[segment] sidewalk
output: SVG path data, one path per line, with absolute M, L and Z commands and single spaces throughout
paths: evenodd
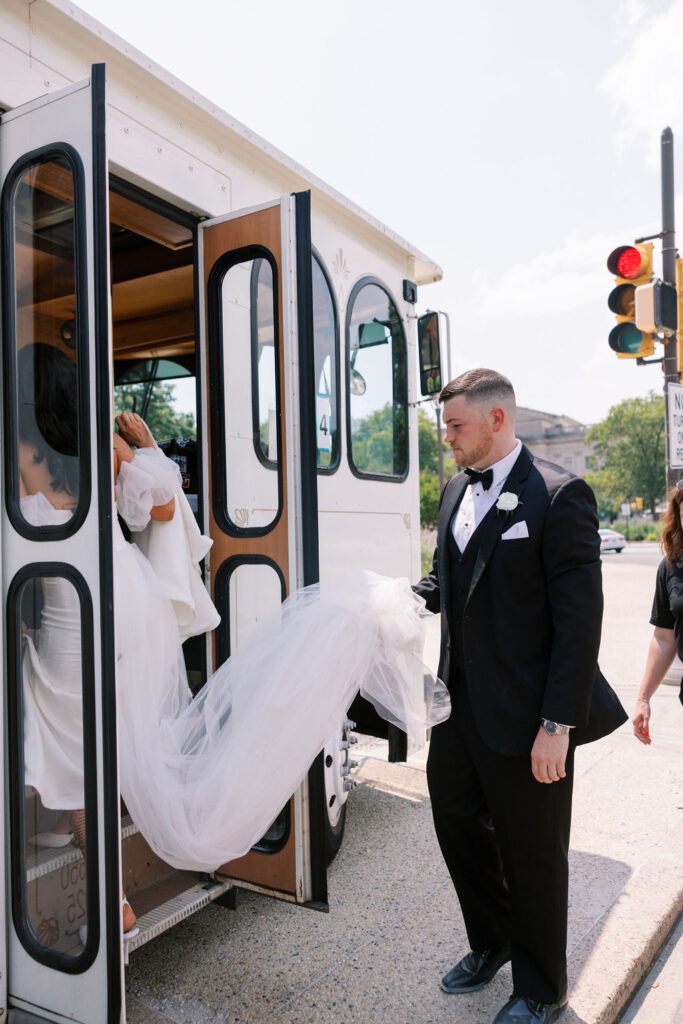
M 359 785 L 349 801 L 345 841 L 329 872 L 330 915 L 306 911 L 247 892 L 240 892 L 237 913 L 213 905 L 133 954 L 127 972 L 128 1024 L 425 1024 L 489 1024 L 512 990 L 510 969 L 507 965 L 487 988 L 468 997 L 447 996 L 438 989 L 438 980 L 468 949 L 460 911 L 434 836 L 425 775 L 425 751 L 410 757 L 408 765 L 387 765 L 380 740 L 355 747 Z M 636 743 L 628 724 L 608 739 L 578 749 L 570 868 L 569 944 L 570 1006 L 561 1018 L 562 1024 L 614 1024 L 647 974 L 683 905 L 682 827 L 677 820 L 683 816 L 681 733 L 683 714 L 675 687 L 663 686 L 652 701 L 651 748 Z M 606 617 L 600 665 L 630 711 L 652 631 L 648 623 L 654 576 L 653 566 L 626 564 L 615 557 L 604 564 Z M 680 980 L 668 980 L 679 962 L 673 954 L 627 1010 L 629 1024 L 675 1024 L 676 999 L 662 999 Z

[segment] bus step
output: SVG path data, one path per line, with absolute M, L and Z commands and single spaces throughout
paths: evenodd
M 206 881 L 200 880 L 178 892 L 146 913 L 141 914 L 137 920 L 138 933 L 130 939 L 124 938 L 124 962 L 128 964 L 128 954 L 151 940 L 227 892 L 231 888 L 231 884 L 210 879 Z M 144 895 L 148 900 L 155 890 L 157 897 L 161 895 L 164 887 L 174 888 L 174 879 L 170 878 L 145 890 Z M 178 873 L 175 884 L 187 884 L 187 875 Z M 136 899 L 131 895 L 131 901 L 135 909 Z
M 81 854 L 74 842 L 56 851 L 52 848 L 38 847 L 29 842 L 26 858 L 26 879 L 27 883 L 70 865 L 81 859 Z M 121 842 L 138 833 L 138 829 L 129 816 L 124 816 L 121 821 Z

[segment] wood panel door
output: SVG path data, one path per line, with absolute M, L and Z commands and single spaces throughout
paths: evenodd
M 311 286 L 310 195 L 303 193 L 203 223 L 200 227 L 200 280 L 202 284 L 202 361 L 206 392 L 206 410 L 203 418 L 206 527 L 212 539 L 210 573 L 212 594 L 222 618 L 209 653 L 210 664 L 219 665 L 263 618 L 295 588 L 318 580 L 317 506 Z M 326 906 L 326 873 L 324 847 L 324 799 L 321 764 L 317 763 L 259 844 L 245 856 L 220 868 L 220 876 L 297 903 Z

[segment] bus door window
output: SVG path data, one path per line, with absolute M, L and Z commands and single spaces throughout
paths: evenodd
M 339 381 L 338 320 L 331 285 L 319 257 L 314 253 L 312 263 L 314 352 L 315 356 L 317 460 L 318 469 L 331 470 L 338 466 L 340 454 L 339 417 Z
M 8 467 L 7 512 L 14 529 L 31 543 L 32 561 L 17 570 L 8 591 L 8 704 L 10 747 L 10 831 L 12 866 L 12 912 L 18 937 L 34 959 L 66 971 L 82 971 L 94 957 L 97 943 L 97 855 L 86 856 L 86 842 L 96 848 L 96 782 L 94 766 L 94 660 L 92 640 L 92 601 L 81 573 L 66 563 L 41 560 L 41 542 L 69 542 L 86 518 L 90 501 L 89 424 L 83 168 L 76 152 L 66 145 L 27 157 L 9 173 L 2 195 L 2 215 L 9 243 L 3 269 L 7 328 L 3 349 L 7 404 L 6 411 L 5 460 Z M 61 548 L 50 545 L 52 559 Z
M 90 654 L 84 651 L 83 638 L 92 634 L 89 603 L 71 573 L 29 576 L 9 593 L 10 615 L 14 624 L 12 727 L 16 752 L 12 759 L 13 769 L 12 790 L 19 813 L 13 823 L 13 846 L 20 868 L 13 881 L 22 898 L 14 907 L 16 928 L 23 942 L 37 958 L 53 966 L 69 968 L 82 957 L 87 935 L 90 872 L 86 868 L 97 856 L 89 857 L 86 848 L 84 767 L 85 733 L 84 696 L 92 709 L 93 668 Z
M 352 470 L 356 475 L 403 479 L 408 471 L 407 400 L 407 371 L 406 342 L 401 319 L 394 301 L 383 286 L 372 279 L 364 279 L 355 286 L 350 296 L 347 317 L 347 396 L 349 453 Z
M 225 491 L 223 497 L 228 529 L 233 533 L 264 533 L 270 530 L 279 518 L 282 503 L 280 418 L 280 370 L 277 352 L 277 299 L 274 287 L 274 263 L 265 249 L 256 248 L 254 258 L 240 259 L 239 255 L 229 254 L 227 265 L 219 266 L 216 284 L 218 294 L 220 345 L 223 369 L 222 398 L 225 436 L 223 474 Z
M 60 539 L 76 531 L 86 515 L 89 499 L 89 465 L 81 453 L 89 449 L 82 435 L 87 419 L 87 364 L 85 340 L 81 335 L 87 321 L 84 274 L 85 254 L 80 222 L 82 211 L 74 201 L 79 163 L 76 155 L 66 152 L 30 165 L 9 179 L 3 195 L 3 217 L 11 231 L 11 257 L 5 272 L 9 327 L 5 356 L 9 392 L 10 480 L 8 511 L 15 528 L 26 537 L 37 536 L 35 525 L 25 514 L 21 497 L 32 496 L 31 507 L 44 500 L 50 507 L 70 510 L 71 514 L 63 523 L 41 522 L 39 535 Z

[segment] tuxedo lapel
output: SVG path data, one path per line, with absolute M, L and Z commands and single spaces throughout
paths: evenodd
M 448 554 L 448 531 L 451 525 L 452 518 L 461 500 L 469 481 L 463 471 L 450 480 L 445 490 L 438 521 L 438 530 L 437 539 L 439 578 L 442 582 L 442 587 L 449 579 Z
M 479 545 L 474 569 L 467 598 L 469 600 L 486 567 L 493 553 L 495 546 L 508 523 L 509 516 L 498 511 L 495 504 L 481 523 Z M 503 486 L 501 493 L 513 492 L 521 498 L 533 461 L 531 455 L 526 447 L 522 445 L 522 449 L 509 474 Z

